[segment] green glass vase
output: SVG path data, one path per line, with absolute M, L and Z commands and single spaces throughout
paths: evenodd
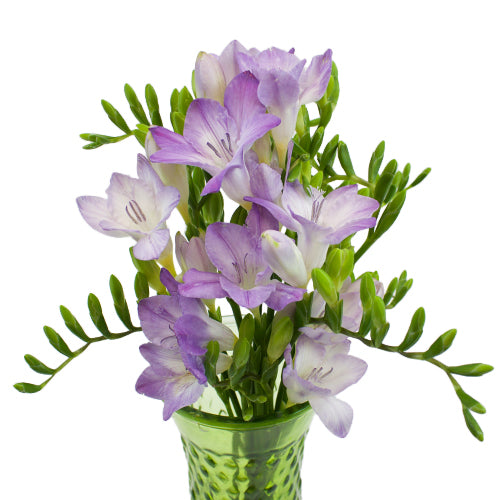
M 189 481 L 192 500 L 301 500 L 301 469 L 305 439 L 314 413 L 308 403 L 288 409 L 279 416 L 253 422 L 239 422 L 226 416 L 210 414 L 191 408 L 185 408 L 174 413 L 174 419 L 180 431 L 183 445 L 188 463 Z

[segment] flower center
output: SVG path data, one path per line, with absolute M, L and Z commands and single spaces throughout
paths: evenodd
M 328 370 L 329 371 L 323 372 L 323 367 L 319 367 L 321 368 L 313 368 L 309 375 L 305 378 L 309 381 L 317 383 L 321 383 L 324 379 L 325 378 L 332 373 L 333 369 L 333 367 Z
M 207 145 L 219 159 L 224 159 L 229 162 L 233 157 L 234 152 L 233 151 L 231 138 L 230 134 L 226 132 L 225 134 L 225 138 L 221 138 L 215 146 L 209 142 L 206 143 Z
M 125 210 L 128 217 L 137 225 L 140 223 L 146 222 L 146 217 L 139 204 L 134 200 L 130 200 L 128 204 L 126 205 Z
M 313 201 L 311 218 L 312 222 L 317 223 L 319 216 L 321 212 L 321 209 L 325 199 L 322 195 L 317 196 Z

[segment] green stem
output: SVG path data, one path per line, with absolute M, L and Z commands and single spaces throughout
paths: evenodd
M 359 184 L 369 188 L 372 193 L 375 189 L 375 185 L 355 175 L 338 175 L 336 174 L 328 179 L 328 182 L 334 181 L 338 180 L 349 181 Z
M 91 344 L 105 340 L 115 340 L 129 335 L 138 331 L 142 331 L 142 328 L 135 328 L 128 331 L 116 334 L 111 334 L 107 336 L 103 336 L 91 338 L 86 344 L 77 350 L 73 352 L 73 356 L 67 358 L 62 364 L 57 367 L 52 375 L 40 385 L 41 388 L 45 387 L 53 378 L 59 372 L 67 365 L 73 360 L 85 351 Z

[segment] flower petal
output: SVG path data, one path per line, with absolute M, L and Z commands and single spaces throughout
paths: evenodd
M 327 88 L 332 70 L 332 52 L 330 48 L 322 55 L 315 56 L 306 70 L 301 75 L 299 80 L 300 90 L 300 104 L 306 104 L 320 100 Z
M 203 272 L 192 268 L 185 273 L 183 277 L 184 283 L 179 286 L 179 293 L 185 297 L 202 298 L 207 299 L 222 298 L 227 296 L 220 284 L 220 279 L 221 275 L 213 272 Z
M 238 305 L 251 309 L 257 307 L 267 301 L 270 296 L 275 289 L 275 285 L 273 284 L 257 285 L 251 288 L 243 288 L 237 284 L 223 276 L 221 276 L 220 281 L 222 287 L 230 298 L 231 297 Z
M 154 260 L 160 257 L 161 254 L 168 244 L 170 237 L 169 229 L 158 229 L 143 237 L 137 242 L 133 249 L 134 257 L 139 260 L 145 261 Z
M 342 438 L 346 436 L 350 430 L 353 418 L 353 409 L 346 403 L 333 396 L 327 397 L 323 397 L 319 395 L 313 395 L 308 399 L 311 406 L 326 427 L 335 435 Z
M 109 211 L 106 199 L 94 196 L 82 196 L 77 198 L 77 204 L 81 214 L 85 221 L 95 230 L 101 233 L 109 236 L 120 237 L 128 236 L 128 233 L 122 230 L 114 229 L 116 230 L 109 230 L 103 229 L 102 224 L 103 221 L 110 225 L 115 225 L 110 219 L 112 217 Z
M 178 296 L 158 295 L 143 299 L 139 302 L 138 309 L 138 313 L 142 329 L 146 337 L 152 342 L 159 345 L 164 338 L 174 336 L 173 327 L 175 323 L 182 313 L 179 303 Z

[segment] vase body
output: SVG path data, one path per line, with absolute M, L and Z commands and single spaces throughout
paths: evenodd
M 180 431 L 183 445 L 188 463 L 189 481 L 192 500 L 301 500 L 301 469 L 305 440 L 313 415 L 309 404 L 298 406 L 285 412 L 280 416 L 254 422 L 238 422 L 227 417 L 208 414 L 191 408 L 180 410 L 174 414 L 174 419 Z

